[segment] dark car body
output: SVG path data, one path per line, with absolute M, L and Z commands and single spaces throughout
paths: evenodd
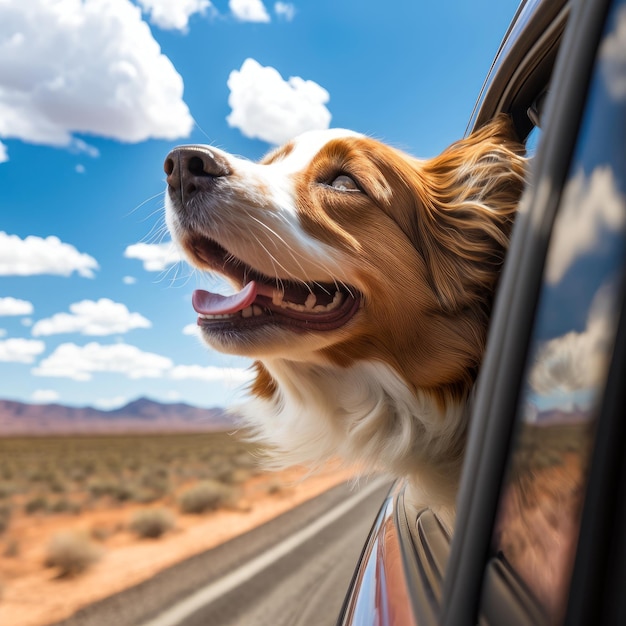
M 522 3 L 494 61 L 468 126 L 468 133 L 501 111 L 509 113 L 531 156 L 529 176 L 498 291 L 484 362 L 477 383 L 453 536 L 428 508 L 416 507 L 407 484 L 398 482 L 385 502 L 366 545 L 338 622 L 342 626 L 505 624 L 626 624 L 626 318 L 624 305 L 626 281 L 626 0 L 535 0 Z

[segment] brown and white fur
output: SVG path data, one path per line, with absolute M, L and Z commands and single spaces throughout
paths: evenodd
M 335 456 L 410 478 L 435 501 L 452 505 L 464 448 L 470 395 L 482 358 L 493 297 L 524 178 L 523 146 L 517 141 L 509 119 L 501 115 L 467 138 L 455 143 L 434 159 L 419 160 L 367 137 L 345 130 L 307 132 L 255 163 L 207 146 L 182 146 L 169 153 L 164 166 L 167 175 L 166 218 L 172 235 L 195 267 L 224 275 L 241 294 L 241 304 L 226 298 L 220 315 L 214 300 L 193 296 L 204 340 L 216 350 L 255 358 L 256 376 L 245 415 L 260 439 L 269 442 L 283 461 L 316 464 Z

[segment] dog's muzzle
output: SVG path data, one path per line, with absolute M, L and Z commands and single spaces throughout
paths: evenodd
M 167 156 L 164 163 L 164 169 L 169 193 L 172 198 L 179 200 L 182 206 L 201 192 L 210 192 L 215 184 L 216 179 L 230 175 L 231 171 L 226 159 L 206 146 L 189 145 L 176 147 Z

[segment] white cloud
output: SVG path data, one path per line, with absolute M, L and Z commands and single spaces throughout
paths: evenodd
M 262 1 L 263 0 L 229 0 L 229 7 L 235 17 L 240 21 L 259 22 L 265 23 L 270 22 L 270 17 Z
M 57 237 L 51 236 L 44 238 L 36 236 L 27 236 L 24 240 L 16 235 L 10 235 L 0 230 L 0 275 L 9 276 L 21 276 L 43 274 L 49 274 L 69 276 L 76 271 L 82 277 L 94 278 L 94 271 L 100 268 L 95 259 L 87 254 L 79 252 L 74 246 L 63 242 Z
M 36 356 L 40 355 L 45 349 L 45 345 L 43 341 L 18 338 L 11 338 L 0 341 L 0 361 L 8 362 L 29 363 L 33 363 Z
M 251 380 L 254 374 L 250 370 L 242 368 L 232 368 L 211 366 L 189 365 L 177 365 L 169 373 L 169 377 L 176 380 L 201 380 L 207 382 L 213 382 L 220 381 L 227 384 L 237 385 Z
M 96 408 L 107 411 L 119 408 L 128 404 L 128 397 L 119 395 L 121 396 L 117 396 L 106 398 L 101 398 L 94 400 L 93 404 Z
M 1 142 L 0 143 L 0 163 L 7 162 L 9 161 L 8 150 L 6 146 L 6 145 Z
M 148 26 L 141 18 L 141 10 L 128 0 L 4 0 L 0 5 L 0 137 L 10 137 L 41 144 L 90 149 L 73 134 L 86 133 L 131 142 L 154 138 L 173 139 L 190 134 L 193 122 L 183 98 L 183 81 L 152 35 Z
M 195 336 L 198 336 L 198 331 L 199 327 L 198 327 L 197 323 L 192 323 L 185 325 L 182 331 L 182 333 L 185 335 Z
M 123 279 L 122 278 L 124 284 L 129 285 L 135 284 L 137 281 L 138 280 L 134 277 L 130 276 L 124 276 Z
M 4 337 L 8 334 L 7 333 L 6 329 L 0 328 L 0 338 Z
M 171 265 L 177 263 L 183 259 L 180 252 L 172 241 L 164 243 L 156 244 L 139 243 L 128 246 L 123 254 L 127 258 L 132 258 L 142 260 L 144 269 L 148 271 L 162 271 Z
M 33 324 L 33 320 L 30 318 L 29 317 L 21 319 L 21 324 L 26 327 L 31 327 Z
M 73 138 L 70 146 L 69 147 L 70 150 L 75 153 L 83 153 L 93 158 L 97 158 L 100 154 L 99 150 L 95 147 L 88 144 L 84 141 L 78 138 Z
M 75 169 L 76 173 L 80 174 L 84 174 L 86 170 L 85 166 L 81 164 L 77 164 L 75 167 Z
M 29 315 L 33 313 L 34 308 L 31 302 L 11 297 L 0 297 L 0 316 L 8 316 Z
M 583 254 L 592 250 L 598 245 L 604 230 L 617 230 L 623 227 L 626 222 L 626 214 L 624 210 L 624 199 L 617 188 L 611 168 L 607 166 L 597 166 L 588 179 L 582 170 L 567 182 L 562 203 L 563 207 L 557 219 L 563 220 L 568 224 L 567 235 L 563 237 L 557 237 L 551 245 L 547 265 L 547 282 L 556 285 L 563 277 L 574 261 Z
M 58 392 L 54 390 L 46 389 L 40 389 L 34 391 L 31 396 L 31 400 L 35 403 L 47 404 L 59 401 L 60 396 Z
M 617 14 L 615 30 L 605 37 L 600 48 L 600 56 L 602 60 L 602 70 L 609 92 L 614 99 L 619 101 L 626 98 L 626 7 L 622 6 Z
M 212 9 L 212 4 L 207 0 L 137 0 L 144 11 L 150 15 L 150 21 L 160 28 L 167 30 L 178 30 L 182 32 L 187 32 L 190 17 L 197 13 L 204 14 L 208 9 Z
M 611 350 L 611 341 L 615 327 L 614 312 L 615 286 L 609 283 L 598 290 L 591 305 L 585 330 L 581 332 L 572 331 L 548 341 L 539 348 L 530 377 L 531 388 L 538 393 L 545 396 L 561 392 L 571 392 L 581 390 L 590 390 L 597 386 L 604 378 Z
M 151 322 L 138 313 L 131 313 L 124 304 L 115 302 L 107 298 L 102 298 L 97 301 L 85 300 L 70 305 L 70 313 L 58 313 L 49 318 L 38 320 L 32 329 L 33 336 L 45 336 L 64 333 L 80 333 L 84 335 L 97 336 L 124 333 L 136 328 L 151 328 Z
M 159 378 L 172 368 L 172 361 L 168 358 L 154 353 L 144 352 L 134 346 L 126 344 L 103 345 L 95 342 L 91 342 L 84 346 L 79 346 L 73 343 L 65 343 L 58 346 L 51 355 L 41 361 L 38 367 L 33 369 L 32 373 L 37 376 L 63 377 L 81 381 L 91 380 L 94 372 L 107 372 L 123 374 L 131 379 L 150 378 Z
M 240 129 L 245 136 L 252 138 L 258 138 L 272 144 L 282 144 L 297 135 L 308 130 L 325 129 L 329 127 L 331 115 L 325 105 L 329 100 L 329 93 L 315 82 L 297 77 L 290 77 L 286 82 L 275 68 L 261 66 L 255 59 L 249 58 L 243 62 L 241 69 L 232 71 L 227 82 L 230 92 L 228 102 L 232 110 L 231 114 L 226 118 L 229 125 Z
M 275 14 L 283 18 L 288 21 L 292 21 L 295 15 L 295 8 L 293 4 L 284 2 L 275 2 L 274 7 Z

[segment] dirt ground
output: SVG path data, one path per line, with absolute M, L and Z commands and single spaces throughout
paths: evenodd
M 281 472 L 267 473 L 252 477 L 243 484 L 241 498 L 234 508 L 198 515 L 177 514 L 175 528 L 158 539 L 139 539 L 128 530 L 128 522 L 134 511 L 147 507 L 134 504 L 119 504 L 75 515 L 35 516 L 22 515 L 12 520 L 10 536 L 0 539 L 0 624 L 15 626 L 44 626 L 68 617 L 80 608 L 148 579 L 163 569 L 243 533 L 353 476 L 354 472 L 332 468 L 308 477 L 302 468 L 292 468 Z M 57 571 L 44 565 L 47 546 L 56 533 L 67 531 L 85 531 L 98 546 L 102 557 L 83 573 L 73 577 L 59 577 Z

